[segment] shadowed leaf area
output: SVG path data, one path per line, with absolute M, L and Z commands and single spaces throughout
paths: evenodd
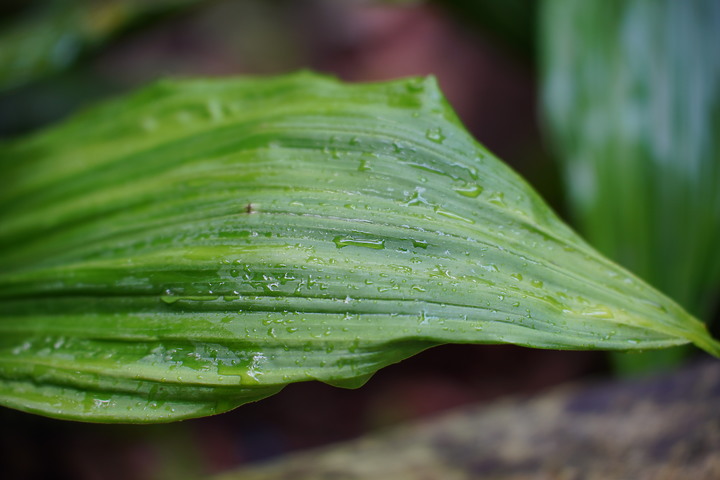
M 435 345 L 447 343 L 508 343 L 540 348 L 638 350 L 693 343 L 717 356 L 720 349 L 701 324 L 672 301 L 596 252 L 560 221 L 525 182 L 468 135 L 430 77 L 352 86 L 307 72 L 274 78 L 165 81 L 78 115 L 56 128 L 0 145 L 0 402 L 6 406 L 55 417 L 98 422 L 159 422 L 219 413 L 278 392 L 287 383 L 314 380 L 345 387 L 359 387 L 374 371 Z

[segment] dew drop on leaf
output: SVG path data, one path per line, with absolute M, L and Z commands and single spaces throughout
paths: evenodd
M 343 236 L 336 236 L 333 240 L 337 248 L 341 248 L 349 246 L 353 246 L 374 249 L 385 249 L 385 239 L 355 238 Z
M 455 192 L 463 196 L 471 198 L 476 198 L 482 193 L 484 189 L 480 186 L 476 184 L 470 184 L 452 188 Z
M 426 138 L 436 143 L 442 143 L 446 138 L 441 129 L 439 128 L 433 128 L 426 131 Z

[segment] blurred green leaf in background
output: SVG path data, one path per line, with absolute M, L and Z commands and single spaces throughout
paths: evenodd
M 549 130 L 562 160 L 571 210 L 579 227 L 593 245 L 666 293 L 700 318 L 710 321 L 717 310 L 720 287 L 720 54 L 720 2 L 713 0 L 678 1 L 670 0 L 546 0 L 541 15 L 543 99 Z M 661 368 L 676 363 L 684 353 L 683 349 L 643 355 L 615 357 L 624 372 Z
M 0 9 L 0 103 L 0 138 L 17 136 L 51 124 L 90 104 L 166 76 L 213 76 L 247 72 L 267 74 L 297 69 L 306 65 L 303 39 L 298 39 L 300 19 L 296 13 L 305 11 L 288 0 L 167 0 L 148 2 L 133 0 L 59 0 L 34 2 Z M 54 57 L 59 51 L 62 61 Z
M 124 31 L 138 24 L 194 4 L 200 0 L 106 0 L 102 1 L 82 0 L 55 0 L 33 3 L 19 14 L 20 18 L 14 18 L 0 30 L 0 92 L 33 81 L 67 70 L 72 67 L 85 55 L 98 49 Z

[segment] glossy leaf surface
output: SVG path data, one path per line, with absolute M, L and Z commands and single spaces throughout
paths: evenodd
M 693 342 L 717 356 L 720 350 L 702 326 L 676 304 L 591 249 L 550 211 L 534 191 L 465 132 L 432 79 L 412 79 L 378 84 L 346 85 L 331 79 L 304 73 L 269 79 L 191 80 L 161 83 L 79 115 L 56 128 L 0 147 L 0 266 L 0 401 L 7 406 L 63 418 L 113 422 L 155 422 L 214 414 L 274 393 L 290 382 L 317 380 L 345 387 L 360 386 L 375 370 L 441 343 L 510 343 L 541 348 L 580 349 L 648 349 Z

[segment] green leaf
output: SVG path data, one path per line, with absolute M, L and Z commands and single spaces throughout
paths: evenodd
M 87 53 L 95 50 L 128 28 L 152 17 L 162 15 L 191 5 L 198 0 L 155 0 L 148 2 L 137 0 L 106 0 L 102 2 L 83 0 L 56 0 L 43 2 L 42 8 L 33 8 L 24 16 L 0 31 L 0 91 L 27 83 L 68 69 Z
M 720 41 L 720 3 L 713 0 L 678 2 L 671 0 L 594 0 L 579 2 L 546 1 L 542 12 L 544 101 L 550 128 L 564 167 L 571 205 L 582 232 L 600 251 L 635 272 L 702 319 L 710 319 L 717 310 L 720 287 L 720 107 L 720 59 L 715 50 Z
M 556 217 L 530 187 L 466 133 L 431 78 L 348 86 L 333 79 L 302 73 L 274 78 L 162 82 L 134 94 L 83 113 L 54 129 L 0 146 L 0 402 L 11 407 L 62 418 L 111 422 L 157 422 L 218 413 L 272 394 L 291 382 L 313 380 L 356 388 L 380 368 L 441 343 L 509 343 L 541 348 L 633 350 L 664 347 L 692 342 L 718 356 L 720 348 L 699 323 L 670 300 L 594 251 Z

